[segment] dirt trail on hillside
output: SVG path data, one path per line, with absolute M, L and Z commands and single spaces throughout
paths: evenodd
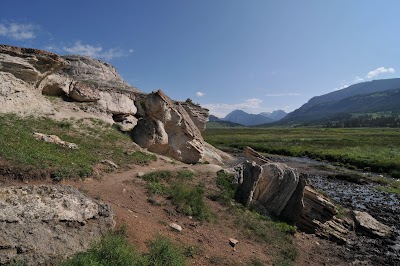
M 165 235 L 186 247 L 191 246 L 193 257 L 188 257 L 188 265 L 252 265 L 252 261 L 262 262 L 266 265 L 273 265 L 273 259 L 267 245 L 248 238 L 235 224 L 236 216 L 227 212 L 227 208 L 214 201 L 206 199 L 207 203 L 216 217 L 214 221 L 202 223 L 176 212 L 174 207 L 169 201 L 161 197 L 155 199 L 162 205 L 149 201 L 149 196 L 146 191 L 146 181 L 138 177 L 138 173 L 146 173 L 158 170 L 169 170 L 174 172 L 185 169 L 191 169 L 195 171 L 195 178 L 205 184 L 207 193 L 219 192 L 216 186 L 216 173 L 221 167 L 209 164 L 189 165 L 160 158 L 151 164 L 143 166 L 133 165 L 131 169 L 107 174 L 98 179 L 88 178 L 82 181 L 76 181 L 70 180 L 61 182 L 75 187 L 89 196 L 110 204 L 115 213 L 116 227 L 126 225 L 129 241 L 141 252 L 147 252 L 147 243 L 155 238 L 157 234 Z M 348 265 L 352 262 L 351 255 L 344 247 L 325 240 L 320 239 L 313 235 L 308 235 L 301 233 L 296 233 L 293 239 L 299 255 L 295 265 Z M 23 182 L 9 180 L 1 182 L 0 186 L 7 186 L 13 184 L 34 184 L 53 183 L 50 179 L 43 180 L 27 180 Z M 177 223 L 184 229 L 180 232 L 174 231 L 170 228 L 169 223 Z M 234 238 L 240 241 L 234 249 L 229 243 L 229 238 Z

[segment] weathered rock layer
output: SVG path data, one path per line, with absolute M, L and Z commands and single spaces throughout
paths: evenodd
M 114 226 L 112 209 L 107 205 L 91 199 L 82 194 L 74 188 L 67 186 L 42 186 L 9 187 L 0 189 L 0 264 L 6 264 L 13 260 L 26 265 L 55 265 L 57 261 L 65 258 L 77 252 L 87 249 L 93 240 L 99 239 L 105 232 Z

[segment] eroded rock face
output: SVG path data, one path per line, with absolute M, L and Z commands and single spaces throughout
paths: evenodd
M 183 162 L 190 163 L 198 163 L 203 157 L 205 148 L 204 141 L 198 128 L 191 119 L 189 115 L 183 107 L 178 103 L 173 101 L 160 91 L 158 91 L 136 99 L 136 106 L 138 106 L 138 115 L 140 118 L 136 126 L 131 133 L 134 141 L 141 146 L 146 148 L 151 151 L 174 158 Z
M 252 159 L 252 162 L 247 162 L 242 165 L 239 181 L 239 185 L 235 195 L 237 201 L 246 205 L 253 205 L 261 212 L 267 214 L 274 215 L 294 224 L 301 230 L 308 233 L 314 233 L 320 236 L 334 241 L 343 244 L 347 241 L 346 236 L 349 232 L 344 222 L 336 217 L 337 209 L 331 201 L 307 185 L 305 176 L 298 175 L 297 171 L 281 163 L 273 163 L 263 156 L 251 149 L 245 149 L 245 155 Z
M 73 55 L 62 56 L 70 64 L 64 68 L 61 72 L 65 75 L 73 78 L 78 81 L 89 81 L 97 84 L 100 89 L 111 89 L 126 90 L 131 91 L 138 92 L 138 90 L 127 83 L 123 79 L 118 73 L 114 66 L 110 64 L 87 56 Z
M 2 113 L 18 113 L 24 115 L 48 116 L 55 119 L 76 118 L 97 118 L 109 123 L 117 123 L 122 131 L 133 131 L 134 140 L 141 146 L 159 154 L 166 155 L 181 161 L 189 163 L 196 163 L 202 160 L 205 153 L 205 145 L 201 134 L 208 119 L 208 111 L 196 105 L 173 101 L 160 91 L 148 95 L 139 93 L 137 89 L 126 83 L 112 65 L 89 57 L 72 55 L 63 57 L 39 50 L 0 45 L 0 104 Z M 221 161 L 222 157 L 209 149 L 207 160 Z M 47 96 L 54 96 L 62 98 L 57 100 Z
M 13 260 L 22 261 L 27 265 L 54 265 L 58 261 L 78 252 L 87 249 L 92 241 L 99 238 L 103 234 L 114 226 L 112 209 L 107 205 L 91 199 L 84 195 L 74 188 L 69 186 L 41 186 L 8 187 L 0 189 L 0 265 Z

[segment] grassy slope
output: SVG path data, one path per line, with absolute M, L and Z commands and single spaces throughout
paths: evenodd
M 216 147 L 223 149 L 230 149 L 235 148 L 240 149 L 246 146 L 250 146 L 258 151 L 268 153 L 295 156 L 306 156 L 321 160 L 326 160 L 339 163 L 349 167 L 355 167 L 367 170 L 390 173 L 396 177 L 400 176 L 400 129 L 375 128 L 339 129 L 305 128 L 297 128 L 293 129 L 285 128 L 268 128 L 264 129 L 256 128 L 244 128 L 226 129 L 207 129 L 204 134 L 205 140 Z
M 128 135 L 123 134 L 113 127 L 98 120 L 71 120 L 55 121 L 50 119 L 29 117 L 30 118 L 21 118 L 14 115 L 0 115 L 0 158 L 4 159 L 14 164 L 35 169 L 44 169 L 50 172 L 53 178 L 59 179 L 73 177 L 81 177 L 91 176 L 94 166 L 102 160 L 109 159 L 118 165 L 123 167 L 131 163 L 146 163 L 151 160 L 156 160 L 155 156 L 135 151 L 136 147 L 132 142 Z M 66 141 L 76 143 L 80 149 L 74 150 L 68 149 L 51 143 L 47 143 L 37 140 L 32 136 L 33 132 L 56 135 Z

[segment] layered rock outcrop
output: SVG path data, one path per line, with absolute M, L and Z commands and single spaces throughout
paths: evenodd
M 132 131 L 132 137 L 135 142 L 141 146 L 146 148 L 150 151 L 169 156 L 186 163 L 195 163 L 200 161 L 203 157 L 205 149 L 204 142 L 199 129 L 191 119 L 188 113 L 179 102 L 172 101 L 161 90 L 141 97 L 137 99 L 139 121 Z
M 243 163 L 239 175 L 239 185 L 235 195 L 237 201 L 246 205 L 252 205 L 262 213 L 279 217 L 296 225 L 299 229 L 308 233 L 314 233 L 322 237 L 328 238 L 340 243 L 345 243 L 348 230 L 343 224 L 343 222 L 335 216 L 338 212 L 335 206 L 325 197 L 308 186 L 306 182 L 305 176 L 299 175 L 296 170 L 281 163 L 274 163 L 250 148 L 246 148 L 244 153 L 253 162 L 247 162 Z
M 91 117 L 101 119 L 107 122 L 116 123 L 122 131 L 132 132 L 133 139 L 141 146 L 155 152 L 172 157 L 183 162 L 194 163 L 201 161 L 205 152 L 205 143 L 201 135 L 208 118 L 208 111 L 196 105 L 174 101 L 170 99 L 160 91 L 146 95 L 125 82 L 112 65 L 86 56 L 79 56 L 75 55 L 61 56 L 40 50 L 0 45 L 0 98 L 1 112 L 6 113 L 10 112 L 25 115 L 43 115 L 55 118 L 80 118 Z M 45 96 L 56 96 L 63 100 L 57 101 Z
M 6 264 L 15 261 L 24 265 L 55 265 L 61 260 L 77 252 L 87 249 L 91 242 L 98 239 L 114 226 L 113 213 L 109 206 L 87 197 L 74 188 L 67 186 L 30 186 L 0 188 L 0 265 Z

